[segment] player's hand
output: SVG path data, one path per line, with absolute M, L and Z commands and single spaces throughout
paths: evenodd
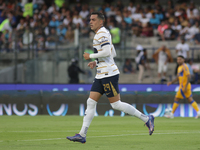
M 88 64 L 88 68 L 89 66 L 92 70 L 96 65 L 96 62 L 94 61 L 89 63 Z
M 167 86 L 171 85 L 173 83 L 171 82 L 167 82 Z
M 84 52 L 83 57 L 87 60 L 91 59 L 90 58 L 89 55 L 91 54 Z

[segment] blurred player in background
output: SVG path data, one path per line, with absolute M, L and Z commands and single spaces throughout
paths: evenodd
M 185 60 L 183 56 L 181 55 L 180 54 L 177 58 L 177 62 L 179 66 L 177 72 L 177 78 L 172 81 L 167 83 L 168 86 L 175 82 L 179 81 L 179 89 L 177 93 L 176 94 L 173 105 L 172 110 L 173 111 L 169 114 L 165 114 L 164 116 L 168 118 L 174 118 L 174 113 L 179 105 L 179 100 L 182 99 L 186 98 L 188 101 L 196 111 L 197 113 L 197 114 L 196 118 L 200 118 L 200 111 L 198 106 L 196 102 L 196 101 L 193 100 L 191 88 L 190 79 L 190 73 L 188 67 L 184 62 Z
M 88 65 L 92 70 L 95 66 L 97 69 L 97 73 L 92 86 L 89 97 L 87 100 L 87 107 L 83 121 L 82 127 L 79 133 L 74 136 L 66 137 L 71 141 L 75 141 L 83 143 L 87 142 L 86 141 L 86 137 L 87 131 L 94 116 L 96 111 L 96 107 L 97 103 L 101 96 L 105 93 L 108 98 L 112 108 L 117 110 L 122 111 L 130 115 L 135 116 L 145 122 L 146 125 L 149 129 L 149 135 L 153 134 L 154 128 L 154 117 L 151 115 L 147 116 L 138 111 L 136 108 L 129 104 L 124 102 L 121 102 L 120 97 L 119 90 L 118 86 L 119 72 L 118 68 L 115 63 L 113 57 L 117 56 L 116 55 L 115 49 L 112 43 L 111 35 L 107 29 L 103 26 L 104 18 L 104 14 L 97 12 L 93 12 L 90 17 L 90 26 L 92 30 L 96 33 L 94 37 L 93 42 L 94 54 L 84 53 L 83 57 L 87 60 L 93 58 L 97 59 L 89 63 Z

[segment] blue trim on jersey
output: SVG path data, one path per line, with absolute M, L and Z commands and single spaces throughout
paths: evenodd
M 183 69 L 179 74 L 179 76 L 183 76 Z
M 105 43 L 100 46 L 102 47 L 106 45 L 109 45 L 111 43 Z
M 179 102 L 177 101 L 175 101 L 173 102 L 179 104 Z
M 191 104 L 195 101 L 193 100 L 189 103 Z
M 181 88 L 180 91 L 183 97 L 186 98 L 183 91 L 182 90 Z

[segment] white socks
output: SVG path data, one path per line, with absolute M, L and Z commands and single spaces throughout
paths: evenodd
M 119 99 L 119 101 L 112 103 L 111 104 L 112 108 L 117 110 L 122 111 L 130 115 L 135 116 L 140 119 L 146 123 L 148 121 L 149 117 L 143 114 L 135 108 L 129 104 L 124 102 L 121 102 Z
M 97 102 L 94 100 L 90 98 L 88 98 L 87 103 L 87 108 L 85 112 L 85 117 L 84 115 L 82 127 L 79 133 L 82 137 L 85 137 L 87 133 L 87 131 L 94 116 L 95 115 Z
M 87 108 L 85 112 L 85 117 L 84 115 L 82 127 L 79 133 L 82 137 L 86 137 L 87 131 L 94 116 L 95 115 L 97 102 L 94 100 L 90 98 L 88 98 L 87 103 Z M 112 103 L 111 104 L 112 108 L 117 110 L 122 111 L 130 115 L 135 116 L 140 119 L 146 123 L 149 119 L 149 117 L 143 114 L 135 108 L 129 104 L 124 102 L 121 102 L 119 99 L 119 101 Z

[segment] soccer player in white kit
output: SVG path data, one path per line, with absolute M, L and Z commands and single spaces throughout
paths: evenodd
M 153 134 L 154 128 L 154 116 L 151 115 L 147 116 L 143 114 L 131 105 L 120 100 L 119 88 L 118 87 L 119 72 L 118 68 L 115 63 L 113 57 L 117 56 L 116 55 L 115 49 L 112 43 L 111 35 L 109 31 L 103 26 L 104 19 L 104 15 L 99 12 L 93 12 L 90 17 L 90 26 L 92 30 L 96 33 L 94 37 L 93 42 L 94 54 L 83 53 L 83 55 L 86 60 L 93 58 L 97 59 L 96 60 L 87 64 L 92 70 L 95 66 L 97 69 L 97 73 L 94 80 L 90 93 L 89 97 L 87 100 L 87 107 L 83 121 L 82 127 L 79 133 L 74 136 L 70 136 L 66 137 L 71 141 L 85 143 L 86 141 L 86 137 L 87 131 L 94 116 L 96 111 L 96 107 L 97 103 L 101 96 L 105 93 L 113 109 L 117 110 L 122 111 L 128 114 L 136 117 L 144 121 L 149 130 L 149 135 Z

